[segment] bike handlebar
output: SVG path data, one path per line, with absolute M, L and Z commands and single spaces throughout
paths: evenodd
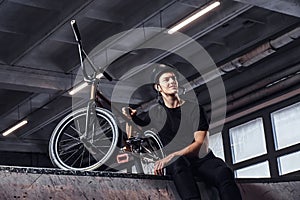
M 114 80 L 113 79 L 109 74 L 102 69 L 100 67 L 97 71 L 97 69 L 89 58 L 88 56 L 83 49 L 81 42 L 81 37 L 77 24 L 75 20 L 71 20 L 71 25 L 75 38 L 76 42 L 77 40 L 78 46 L 80 59 L 81 67 L 83 71 L 84 80 L 88 82 L 92 82 L 94 81 L 96 77 L 96 73 L 98 72 L 102 73 L 104 77 L 105 77 L 110 81 Z M 94 73 L 90 76 L 87 74 L 85 66 L 83 62 L 83 57 L 82 55 L 83 53 L 86 57 L 91 66 L 94 71 Z
M 79 30 L 77 24 L 75 20 L 71 20 L 71 25 L 75 38 L 77 42 L 81 42 L 81 38 Z

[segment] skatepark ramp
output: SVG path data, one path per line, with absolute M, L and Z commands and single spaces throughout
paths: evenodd
M 128 199 L 133 200 L 143 200 L 147 199 L 152 200 L 177 200 L 179 198 L 172 180 L 168 177 L 153 176 L 149 175 L 127 174 L 108 172 L 88 172 L 68 171 L 56 169 L 15 167 L 3 166 L 0 169 L 0 199 L 28 199 L 32 200 L 37 199 L 42 200 L 46 199 L 73 200 L 80 199 L 97 200 L 113 200 L 117 199 L 124 200 Z M 266 182 L 251 180 L 253 181 L 239 180 L 238 183 L 244 200 L 278 200 L 285 200 L 300 199 L 300 179 L 291 181 L 279 182 L 264 181 Z M 216 189 L 201 182 L 198 183 L 201 191 L 202 200 L 206 200 L 211 199 L 218 200 L 218 193 Z

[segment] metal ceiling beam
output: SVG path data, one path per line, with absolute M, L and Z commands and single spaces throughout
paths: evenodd
M 198 8 L 204 5 L 210 1 L 207 0 L 178 0 L 178 2 L 184 5 L 190 6 L 196 8 Z
M 59 118 L 64 116 L 69 112 L 72 110 L 72 99 L 64 96 L 58 96 L 58 97 L 47 103 L 44 107 L 48 107 L 47 108 L 46 110 L 42 108 L 41 108 L 27 116 L 26 119 L 28 120 L 28 124 L 15 132 L 14 131 L 14 135 L 16 135 L 21 138 L 25 137 L 37 131 L 52 122 Z M 48 134 L 50 133 L 46 133 L 44 134 Z
M 30 92 L 35 93 L 47 93 L 51 94 L 62 90 L 66 90 L 72 87 L 72 75 L 68 75 L 66 74 L 48 71 L 44 71 L 20 66 L 0 65 L 0 88 L 5 89 L 9 89 L 13 90 Z
M 32 1 L 16 0 L 8 0 L 11 2 L 27 6 L 39 8 L 50 10 L 50 9 L 53 10 L 59 10 L 60 2 L 56 1 Z
M 52 34 L 65 24 L 66 22 L 70 21 L 71 17 L 72 17 L 80 12 L 92 3 L 95 0 L 89 0 L 85 2 L 77 8 L 76 8 L 67 15 L 69 16 L 60 16 L 60 20 L 52 22 L 52 24 L 48 24 L 48 26 L 45 26 L 45 30 L 40 30 L 38 35 L 37 33 L 34 37 L 30 37 L 30 40 L 26 46 L 24 47 L 23 48 L 21 53 L 15 57 L 11 63 L 11 64 L 15 64 L 28 53 L 33 49 L 39 45 L 44 41 Z M 48 28 L 51 27 L 51 30 Z M 63 12 L 64 13 L 67 11 Z
M 111 23 L 122 24 L 124 24 L 124 20 L 126 20 L 120 16 L 116 13 L 114 13 L 103 10 L 90 9 L 84 16 L 88 18 L 99 20 Z
M 270 10 L 281 13 L 294 16 L 296 17 L 300 17 L 300 1 L 298 0 L 255 0 L 233 0 L 239 2 L 246 4 L 252 5 Z

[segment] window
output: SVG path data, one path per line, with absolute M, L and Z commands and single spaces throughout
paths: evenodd
M 260 163 L 243 168 L 240 169 L 235 171 L 235 176 L 238 178 L 270 178 L 271 176 L 270 177 L 269 165 L 268 161 L 267 161 Z
M 272 124 L 273 128 L 273 132 L 275 140 L 275 144 L 276 150 L 277 150 L 296 144 L 300 142 L 300 103 L 299 103 L 292 105 L 285 108 L 272 113 L 271 114 Z
M 222 133 L 218 133 L 211 135 L 209 138 L 209 147 L 213 152 L 216 156 L 224 160 L 225 160 L 224 153 L 223 144 Z
M 233 159 L 233 163 L 241 162 L 242 161 L 267 153 L 264 133 L 263 122 L 262 118 L 258 118 L 256 119 L 248 122 L 238 126 L 229 129 L 229 133 L 231 146 L 232 157 Z
M 283 175 L 289 173 L 300 170 L 300 161 L 299 163 L 300 157 L 300 151 L 279 157 L 277 160 L 278 161 L 279 175 Z

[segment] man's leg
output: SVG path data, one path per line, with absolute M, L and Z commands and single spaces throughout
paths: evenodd
M 194 179 L 194 175 L 192 174 L 191 165 L 189 161 L 186 157 L 182 156 L 173 161 L 168 167 L 167 165 L 167 173 L 173 177 L 174 183 L 179 194 L 182 199 L 187 200 L 193 200 L 191 199 L 200 200 L 201 198 L 200 193 L 196 182 Z
M 219 191 L 221 200 L 242 200 L 241 195 L 239 189 L 236 184 L 232 170 L 230 169 L 224 161 L 218 158 L 217 158 L 211 153 L 212 154 L 207 156 L 210 158 L 205 158 L 202 160 L 197 161 L 193 162 L 193 167 L 194 171 L 197 175 L 202 177 L 209 183 L 216 186 Z

